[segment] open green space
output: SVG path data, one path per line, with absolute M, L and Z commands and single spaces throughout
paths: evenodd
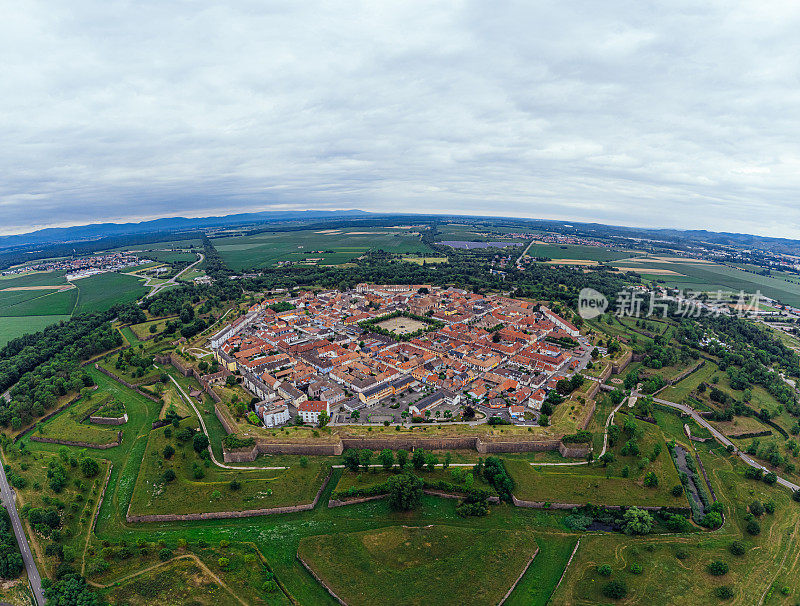
M 14 449 L 7 449 L 6 458 L 10 482 L 19 477 L 25 482 L 17 485 L 18 506 L 21 515 L 33 531 L 28 533 L 33 542 L 33 551 L 42 566 L 41 572 L 54 571 L 59 560 L 54 554 L 48 554 L 46 546 L 50 544 L 73 560 L 81 555 L 87 542 L 91 519 L 96 507 L 102 483 L 107 473 L 108 463 L 99 453 L 64 449 L 59 454 L 43 452 L 21 453 Z M 84 456 L 98 463 L 87 476 L 81 463 Z M 57 468 L 60 480 L 56 484 L 55 473 L 50 477 L 52 468 Z
M 176 263 L 189 264 L 199 259 L 198 257 L 194 252 L 172 251 L 159 251 L 150 251 L 146 253 L 142 253 L 142 256 L 162 263 Z
M 165 429 L 153 430 L 150 434 L 131 502 L 130 514 L 134 515 L 168 513 L 180 514 L 269 508 L 308 503 L 312 501 L 329 470 L 315 460 L 304 467 L 298 465 L 287 470 L 236 471 L 220 469 L 204 459 L 194 450 L 191 439 L 181 440 L 181 429 L 167 426 L 171 437 L 167 437 Z M 199 424 L 195 418 L 181 422 L 181 427 L 197 428 Z M 174 478 L 170 480 L 165 477 L 167 470 L 172 470 Z M 165 458 L 167 445 L 175 451 Z M 240 484 L 237 488 L 230 484 L 234 480 Z
M 375 604 L 377 598 L 382 604 L 401 605 L 495 604 L 499 602 L 520 574 L 536 550 L 536 543 L 530 534 L 517 530 L 481 529 L 442 525 L 438 524 L 430 527 L 395 526 L 363 532 L 331 534 L 305 538 L 300 542 L 298 554 L 344 601 L 353 606 Z
M 370 250 L 381 250 L 392 253 L 433 253 L 432 249 L 422 243 L 419 236 L 386 228 L 363 228 L 365 229 L 311 230 L 284 232 L 268 232 L 245 236 L 214 239 L 214 246 L 229 266 L 236 270 L 252 269 L 277 265 L 278 261 L 306 262 L 323 265 L 341 264 L 351 260 Z
M 88 418 L 96 409 L 107 404 L 112 400 L 122 405 L 122 403 L 111 396 L 108 392 L 99 390 L 95 391 L 89 391 L 77 402 L 47 421 L 40 424 L 35 434 L 40 437 L 81 442 L 96 445 L 103 445 L 116 442 L 119 426 L 99 425 L 90 422 Z
M 614 461 L 605 466 L 601 463 L 570 466 L 539 466 L 518 460 L 505 460 L 506 467 L 516 483 L 515 496 L 523 500 L 542 502 L 606 505 L 659 505 L 685 508 L 688 504 L 684 496 L 675 497 L 670 492 L 671 488 L 680 483 L 679 477 L 667 451 L 663 434 L 657 426 L 643 422 L 637 422 L 636 438 L 621 431 L 621 437 L 609 449 L 614 455 Z M 644 477 L 652 471 L 658 480 L 657 486 L 649 487 L 644 485 Z M 623 454 L 626 444 L 630 441 L 636 442 L 637 454 Z M 622 425 L 625 416 L 618 413 L 614 421 Z M 661 448 L 658 455 L 652 456 L 657 448 Z
M 692 604 L 781 605 L 795 604 L 799 598 L 800 563 L 795 556 L 800 545 L 800 533 L 798 527 L 798 504 L 792 501 L 786 490 L 743 478 L 741 462 L 712 443 L 696 445 L 725 512 L 726 524 L 718 531 L 697 536 L 685 535 L 655 535 L 633 539 L 617 534 L 589 534 L 582 537 L 578 551 L 553 599 L 553 604 L 576 605 L 612 603 L 602 592 L 603 585 L 613 580 L 624 582 L 627 589 L 626 597 L 613 602 L 626 605 L 644 603 L 664 606 L 685 603 L 690 595 Z M 748 504 L 756 500 L 765 503 L 773 501 L 776 513 L 757 516 L 760 533 L 755 536 L 745 531 Z M 709 573 L 709 563 L 719 560 L 728 565 L 728 572 L 718 576 Z M 733 598 L 722 600 L 714 593 L 722 585 L 732 587 Z M 734 541 L 740 541 L 745 549 L 743 555 L 734 555 L 729 548 Z M 610 577 L 601 576 L 596 569 L 605 564 L 612 568 Z M 635 572 L 630 568 L 639 565 Z
M 159 251 L 169 249 L 188 249 L 193 247 L 202 251 L 203 245 L 202 241 L 198 237 L 193 239 L 181 239 L 167 240 L 153 243 L 134 245 L 112 249 L 107 252 L 146 251 Z
M 335 489 L 336 492 L 351 489 L 362 489 L 385 483 L 393 475 L 399 472 L 398 468 L 388 472 L 378 468 L 371 468 L 370 470 L 356 473 L 348 470 L 344 471 Z M 426 468 L 414 472 L 426 482 L 435 482 L 442 481 L 452 484 L 465 492 L 469 490 L 465 476 L 473 471 L 469 468 L 457 468 L 443 469 L 440 463 L 432 472 Z M 494 489 L 484 480 L 483 476 L 473 477 L 471 487 L 477 489 L 483 489 L 495 495 Z

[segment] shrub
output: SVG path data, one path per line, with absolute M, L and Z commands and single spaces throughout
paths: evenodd
M 209 439 L 203 432 L 195 433 L 192 439 L 192 444 L 195 451 L 199 453 L 202 451 L 206 450 L 209 445 Z
M 722 526 L 723 522 L 722 516 L 717 512 L 713 511 L 706 514 L 700 521 L 700 525 L 707 528 L 712 529 L 716 529 Z
M 714 576 L 721 576 L 727 574 L 729 570 L 729 565 L 725 562 L 717 560 L 712 562 L 708 565 L 707 569 L 710 574 Z
M 624 598 L 627 594 L 627 587 L 624 582 L 617 580 L 612 580 L 604 585 L 602 588 L 603 595 L 609 598 L 616 599 Z
M 763 504 L 758 500 L 754 500 L 749 506 L 749 510 L 754 516 L 759 517 L 765 513 L 765 509 Z
M 719 586 L 714 589 L 714 592 L 717 597 L 721 599 L 729 599 L 733 597 L 734 593 L 733 589 L 730 586 L 724 585 L 723 586 Z
M 750 520 L 746 526 L 746 531 L 751 535 L 756 535 L 760 534 L 761 530 L 760 524 L 755 520 Z
M 170 444 L 166 445 L 163 451 L 163 455 L 165 459 L 170 459 L 173 455 L 175 451 L 173 447 Z
M 402 474 L 390 477 L 387 483 L 389 491 L 389 503 L 392 509 L 403 511 L 412 510 L 420 505 L 423 489 L 423 481 L 418 477 L 409 473 Z
M 776 505 L 774 501 L 770 500 L 764 504 L 764 508 L 766 513 L 771 514 L 769 515 L 774 514 L 776 507 Z
M 671 490 L 671 494 L 675 497 L 679 497 L 683 494 L 684 490 L 682 485 L 680 484 L 674 486 Z
M 235 479 L 232 479 L 230 483 L 230 489 L 234 491 L 238 490 L 241 488 L 241 484 L 239 480 Z
M 227 569 L 230 563 L 229 558 L 225 557 L 221 557 L 218 559 L 218 563 L 221 569 Z
M 653 518 L 647 511 L 635 507 L 631 507 L 623 514 L 623 529 L 626 535 L 643 535 L 651 532 L 653 524 Z
M 654 471 L 649 471 L 645 476 L 643 483 L 645 487 L 658 487 L 658 478 Z
M 746 547 L 742 542 L 737 540 L 732 542 L 729 547 L 729 551 L 734 555 L 740 556 L 746 554 Z
M 641 565 L 637 563 L 633 563 L 632 565 L 631 563 L 630 569 L 629 569 L 632 574 L 640 574 L 644 571 L 643 570 Z
M 173 469 L 169 468 L 164 472 L 163 477 L 164 481 L 169 482 L 175 480 L 175 473 Z
M 172 555 L 172 551 L 168 548 L 164 548 L 159 551 L 159 558 L 161 561 L 165 561 L 169 559 Z
M 611 566 L 607 564 L 604 564 L 597 567 L 597 573 L 604 577 L 608 577 L 612 575 L 612 570 Z
M 763 478 L 762 478 L 764 482 L 770 485 L 776 484 L 777 480 L 777 475 L 773 472 L 769 472 L 765 474 L 764 474 Z
M 86 478 L 91 478 L 96 476 L 99 472 L 100 468 L 98 462 L 94 459 L 86 457 L 82 459 L 80 463 L 81 471 Z
M 792 499 L 797 502 L 800 502 L 800 489 L 795 491 L 792 494 Z

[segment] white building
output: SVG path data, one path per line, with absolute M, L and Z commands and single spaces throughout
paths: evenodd
M 274 427 L 288 422 L 290 418 L 288 406 L 284 405 L 258 405 L 257 413 L 266 427 Z
M 305 423 L 312 424 L 317 424 L 321 413 L 324 412 L 330 416 L 329 402 L 314 400 L 306 400 L 297 405 L 298 414 Z

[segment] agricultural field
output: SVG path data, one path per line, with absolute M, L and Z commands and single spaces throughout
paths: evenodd
M 304 538 L 300 543 L 297 554 L 346 602 L 354 606 L 375 604 L 375 596 L 384 596 L 385 603 L 411 605 L 494 604 L 499 602 L 521 573 L 536 550 L 536 543 L 528 533 L 516 530 L 478 529 L 436 524 L 424 527 L 396 526 L 363 532 L 330 534 Z
M 201 239 L 196 238 L 194 239 L 184 239 L 168 240 L 159 242 L 121 247 L 109 250 L 108 252 L 138 252 L 140 253 L 152 251 L 160 251 L 178 249 L 187 249 L 194 248 L 202 251 L 203 243 Z
M 157 262 L 170 264 L 175 263 L 189 264 L 199 259 L 198 257 L 194 252 L 172 251 L 152 251 L 142 255 Z
M 612 250 L 606 248 L 586 245 L 566 245 L 539 243 L 534 242 L 527 251 L 527 255 L 533 258 L 549 258 L 555 261 L 560 260 L 574 261 L 583 260 L 601 263 L 626 259 L 631 257 L 631 253 L 627 252 Z
M 122 303 L 127 303 L 135 301 L 147 293 L 148 289 L 143 286 L 143 279 L 134 275 L 111 272 L 107 272 L 83 278 L 75 282 L 79 290 L 78 298 L 74 313 L 79 313 L 101 311 L 108 309 L 114 305 Z
M 194 450 L 191 439 L 181 440 L 181 429 L 169 427 L 155 430 L 150 433 L 131 502 L 130 513 L 134 515 L 166 513 L 196 513 L 216 511 L 232 511 L 278 507 L 311 502 L 329 471 L 318 462 L 309 462 L 306 467 L 296 466 L 286 470 L 235 471 L 223 470 L 207 462 Z M 195 418 L 181 422 L 181 427 L 196 429 L 199 424 Z M 164 453 L 168 445 L 175 451 L 167 458 Z M 241 485 L 237 488 L 231 487 L 231 480 L 237 480 Z M 174 472 L 174 479 L 166 479 L 167 470 Z M 168 438 L 165 429 L 171 434 Z
M 718 291 L 738 293 L 743 290 L 747 293 L 754 293 L 758 291 L 787 305 L 800 306 L 800 282 L 783 278 L 764 276 L 711 262 L 675 257 L 648 257 L 613 262 L 616 267 L 635 271 L 647 279 L 668 287 L 703 292 L 714 292 Z
M 399 254 L 417 254 L 434 253 L 429 247 L 421 242 L 420 237 L 398 228 L 367 228 L 363 229 L 310 230 L 285 232 L 269 232 L 237 237 L 214 239 L 213 244 L 226 263 L 235 270 L 253 269 L 274 266 L 279 262 L 291 262 L 317 265 L 333 265 L 346 263 L 372 249 Z
M 403 256 L 402 259 L 403 261 L 420 265 L 427 264 L 437 264 L 448 263 L 448 258 L 444 256 Z
M 42 316 L 4 317 L 0 317 L 0 347 L 4 346 L 8 341 L 28 333 L 34 333 L 60 321 L 69 319 L 71 315 L 44 315 Z

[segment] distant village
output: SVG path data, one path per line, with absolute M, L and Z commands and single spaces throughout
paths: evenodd
M 234 372 L 257 402 L 253 407 L 264 425 L 270 428 L 292 422 L 318 423 L 323 412 L 332 424 L 465 421 L 464 408 L 471 407 L 478 423 L 499 415 L 505 422 L 536 423 L 541 406 L 560 378 L 567 378 L 585 366 L 590 357 L 587 344 L 575 326 L 544 305 L 495 295 L 482 296 L 453 288 L 442 289 L 429 285 L 359 285 L 352 291 L 307 292 L 288 300 L 266 299 L 209 339 L 216 359 L 222 367 L 215 380 L 224 381 Z
M 52 259 L 38 263 L 18 266 L 2 271 L 3 276 L 15 275 L 27 273 L 34 271 L 40 272 L 53 271 L 65 271 L 69 273 L 65 276 L 69 280 L 77 279 L 108 271 L 116 271 L 152 262 L 148 259 L 141 259 L 136 255 L 132 255 L 128 253 L 111 253 L 107 254 L 74 258 Z

